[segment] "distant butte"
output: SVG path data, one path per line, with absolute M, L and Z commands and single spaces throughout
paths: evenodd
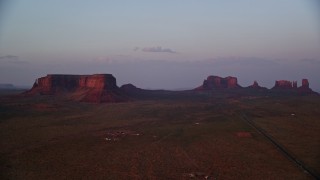
M 309 84 L 308 79 L 302 79 L 302 84 L 299 88 L 297 85 L 297 81 L 292 81 L 283 80 L 275 81 L 275 85 L 274 86 L 271 90 L 282 90 L 280 91 L 286 90 L 290 90 L 294 92 L 296 92 L 301 95 L 314 94 L 319 94 L 315 92 L 310 88 L 309 89 Z
M 128 93 L 133 93 L 138 92 L 143 90 L 140 88 L 138 88 L 132 84 L 125 84 L 120 87 L 120 88 L 123 92 Z
M 109 103 L 129 101 L 139 98 L 162 96 L 166 94 L 171 94 L 174 92 L 161 90 L 147 90 L 139 88 L 131 84 L 125 84 L 119 88 L 116 83 L 116 78 L 111 74 L 78 75 L 50 74 L 46 76 L 38 78 L 31 89 L 22 94 L 26 96 L 45 95 L 62 95 L 72 100 L 77 101 L 100 103 Z M 277 80 L 273 88 L 270 90 L 264 87 L 259 86 L 258 82 L 256 81 L 250 86 L 244 88 L 239 85 L 236 77 L 229 76 L 224 78 L 217 76 L 209 76 L 204 80 L 202 85 L 194 89 L 196 91 L 213 91 L 217 90 L 220 91 L 229 90 L 233 92 L 251 94 L 256 92 L 263 93 L 273 93 L 305 95 L 319 95 L 309 87 L 309 83 L 307 79 L 303 79 L 301 87 L 297 87 L 297 81 Z M 182 95 L 188 91 L 176 91 L 174 95 Z
M 222 89 L 227 89 L 225 88 L 231 89 L 236 88 L 240 88 L 242 87 L 238 84 L 237 79 L 236 77 L 229 76 L 224 78 L 217 76 L 208 76 L 206 80 L 204 80 L 202 85 L 196 88 L 195 90 L 205 90 Z
M 251 85 L 245 88 L 241 87 L 238 83 L 236 77 L 229 76 L 224 78 L 217 76 L 209 76 L 204 80 L 202 85 L 194 89 L 194 90 L 198 91 L 215 90 L 231 89 L 235 90 L 240 89 L 249 89 L 262 91 L 269 91 L 267 88 L 259 86 L 258 82 L 256 81 Z M 279 80 L 275 81 L 275 84 L 273 88 L 271 88 L 270 92 L 287 93 L 295 93 L 300 95 L 317 94 L 319 94 L 315 92 L 310 88 L 309 87 L 309 83 L 307 79 L 303 79 L 302 82 L 302 86 L 298 87 L 297 85 L 297 81 Z
M 257 81 L 254 81 L 252 85 L 248 86 L 248 88 L 253 89 L 266 89 L 268 88 L 262 87 L 260 86 Z
M 273 88 L 271 89 L 292 89 L 294 88 L 293 83 L 295 83 L 287 80 L 278 80 L 274 82 L 276 83 L 275 84 Z M 295 84 L 296 86 L 296 81 Z
M 310 88 L 309 89 L 309 84 L 308 79 L 302 79 L 302 86 L 298 87 L 298 89 L 297 89 L 299 94 L 318 94 L 315 92 Z
M 116 83 L 116 79 L 110 74 L 105 74 L 83 75 L 69 75 L 52 74 L 36 79 L 36 80 L 32 88 L 28 91 L 23 94 L 28 95 L 38 95 L 36 94 L 45 95 L 49 95 L 70 94 L 71 99 L 79 101 L 100 103 L 98 102 L 117 102 L 126 101 L 126 97 L 122 93 Z

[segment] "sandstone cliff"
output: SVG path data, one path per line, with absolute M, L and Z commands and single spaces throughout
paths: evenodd
M 275 82 L 275 86 L 271 89 L 274 90 L 289 90 L 293 92 L 296 92 L 301 95 L 312 94 L 318 94 L 315 92 L 310 88 L 309 89 L 309 84 L 308 79 L 302 79 L 302 84 L 299 88 L 297 85 L 297 81 L 292 81 L 283 80 L 279 80 Z
M 292 89 L 294 88 L 293 83 L 293 82 L 286 80 L 279 80 L 275 81 L 275 84 L 273 88 L 271 89 Z M 295 84 L 296 86 L 296 83 Z
M 237 79 L 238 78 L 229 76 L 225 78 L 224 78 L 217 76 L 208 76 L 206 80 L 204 80 L 203 84 L 199 87 L 195 89 L 198 90 L 205 90 L 220 89 L 224 89 L 228 88 L 229 89 L 238 88 L 242 87 L 238 84 Z
M 302 79 L 302 84 L 301 86 L 297 88 L 299 94 L 318 94 L 312 90 L 309 86 L 309 84 L 308 79 Z
M 116 83 L 116 79 L 110 74 L 81 75 L 64 75 L 52 74 L 44 77 L 38 78 L 35 82 L 32 88 L 24 94 L 33 95 L 37 94 L 44 95 L 48 95 L 69 94 L 72 99 L 80 101 L 91 102 L 114 102 L 125 101 L 126 99 L 121 92 L 118 87 Z

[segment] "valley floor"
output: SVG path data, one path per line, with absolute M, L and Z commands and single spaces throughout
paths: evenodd
M 187 97 L 148 98 L 125 103 L 107 104 L 100 104 L 80 103 L 48 96 L 26 97 L 2 96 L 0 100 L 0 179 L 191 179 L 314 179 L 309 174 L 305 172 L 281 152 L 265 137 L 243 119 L 243 114 L 272 137 L 312 170 L 320 172 L 320 96 L 288 97 L 245 96 L 237 97 L 213 94 L 192 94 Z

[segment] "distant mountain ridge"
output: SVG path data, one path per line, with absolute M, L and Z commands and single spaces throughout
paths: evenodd
M 13 84 L 5 83 L 4 84 L 0 84 L 0 89 L 15 89 L 16 88 Z
M 164 95 L 167 93 L 173 93 L 176 95 L 187 92 L 212 91 L 217 91 L 222 92 L 226 90 L 235 92 L 239 92 L 248 94 L 256 92 L 265 93 L 288 93 L 300 95 L 319 95 L 315 92 L 309 87 L 309 83 L 307 79 L 303 79 L 300 87 L 297 86 L 297 81 L 277 80 L 273 88 L 269 89 L 259 86 L 258 82 L 256 81 L 251 85 L 247 87 L 240 86 L 236 77 L 229 76 L 224 78 L 217 76 L 209 76 L 203 81 L 202 85 L 194 89 L 181 91 L 151 90 L 142 89 L 130 84 L 125 84 L 119 88 L 116 83 L 116 78 L 111 74 L 76 75 L 55 74 L 51 74 L 44 77 L 41 77 L 36 80 L 31 89 L 22 94 L 27 96 L 42 95 L 68 95 L 72 100 L 79 101 L 99 103 L 109 103 L 129 101 L 133 99 L 145 96 L 152 97 L 159 95 Z M 12 87 L 11 85 L 7 85 L 4 87 Z
M 293 92 L 297 93 L 301 95 L 314 94 L 318 94 L 309 87 L 309 83 L 308 79 L 302 79 L 302 84 L 299 88 L 297 85 L 297 81 L 280 80 L 276 80 L 274 85 L 275 86 L 270 89 L 265 88 L 267 87 L 263 87 L 259 86 L 258 82 L 254 80 L 253 84 L 245 88 L 264 90 L 267 90 L 275 92 Z M 239 85 L 236 77 L 229 76 L 224 78 L 217 76 L 209 76 L 204 80 L 202 85 L 194 89 L 195 90 L 200 91 L 207 90 L 236 89 L 244 88 Z

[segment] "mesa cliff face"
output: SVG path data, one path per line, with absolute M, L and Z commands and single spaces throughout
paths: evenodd
M 24 94 L 33 95 L 37 94 L 44 95 L 53 95 L 69 93 L 71 98 L 75 100 L 89 102 L 115 102 L 124 101 L 127 99 L 122 94 L 116 83 L 116 79 L 110 74 L 81 75 L 64 75 L 52 74 L 44 77 L 38 78 L 35 82 L 32 88 Z
M 113 75 L 109 74 L 79 75 L 69 75 L 51 74 L 44 77 L 38 78 L 31 89 L 22 94 L 27 96 L 40 95 L 53 95 L 66 98 L 77 101 L 92 102 L 98 103 L 103 102 L 109 103 L 114 102 L 131 101 L 132 99 L 136 99 L 148 97 L 150 98 L 155 97 L 165 96 L 166 93 L 178 95 L 184 92 L 177 91 L 173 93 L 165 90 L 147 90 L 139 88 L 131 84 L 126 84 L 119 88 L 116 83 L 116 79 Z M 296 81 L 279 80 L 275 82 L 275 86 L 270 90 L 264 87 L 259 86 L 256 80 L 253 85 L 243 88 L 239 85 L 236 77 L 229 76 L 224 78 L 217 76 L 208 76 L 199 87 L 194 89 L 195 91 L 222 90 L 231 89 L 229 92 L 241 94 L 242 93 L 250 94 L 259 93 L 272 93 L 289 94 L 293 95 L 297 94 L 302 95 L 308 95 L 310 94 L 319 95 L 310 89 L 308 80 L 303 78 L 302 84 L 299 88 Z
M 199 87 L 195 89 L 198 90 L 207 90 L 218 89 L 222 89 L 231 88 L 229 89 L 238 88 L 242 87 L 238 84 L 237 79 L 238 78 L 229 76 L 224 78 L 217 76 L 208 76 L 206 80 L 204 80 L 203 84 Z
M 275 81 L 275 86 L 270 89 L 265 88 L 260 86 L 256 80 L 252 85 L 251 85 L 247 87 L 243 88 L 239 85 L 236 77 L 233 77 L 229 76 L 224 78 L 217 76 L 209 76 L 204 80 L 202 85 L 194 89 L 196 91 L 216 90 L 231 89 L 238 92 L 245 92 L 250 93 L 254 92 L 265 93 L 269 92 L 272 93 L 290 94 L 307 95 L 312 94 L 317 95 L 319 94 L 315 92 L 310 88 L 309 87 L 309 83 L 307 79 L 303 79 L 302 81 L 302 85 L 298 88 L 297 81 L 279 80 Z M 237 91 L 240 90 L 242 91 Z
M 275 81 L 275 86 L 271 89 L 274 90 L 290 90 L 297 93 L 302 95 L 309 94 L 318 94 L 315 92 L 310 88 L 309 89 L 309 84 L 308 79 L 302 79 L 302 84 L 299 88 L 297 85 L 297 81 L 292 81 L 283 80 Z
M 312 90 L 309 86 L 309 84 L 308 79 L 302 79 L 302 86 L 298 87 L 297 89 L 299 94 L 318 94 Z
M 297 88 L 297 82 L 295 81 L 292 82 L 287 80 L 278 80 L 274 82 L 276 83 L 275 84 L 273 88 L 271 89 L 290 89 Z

